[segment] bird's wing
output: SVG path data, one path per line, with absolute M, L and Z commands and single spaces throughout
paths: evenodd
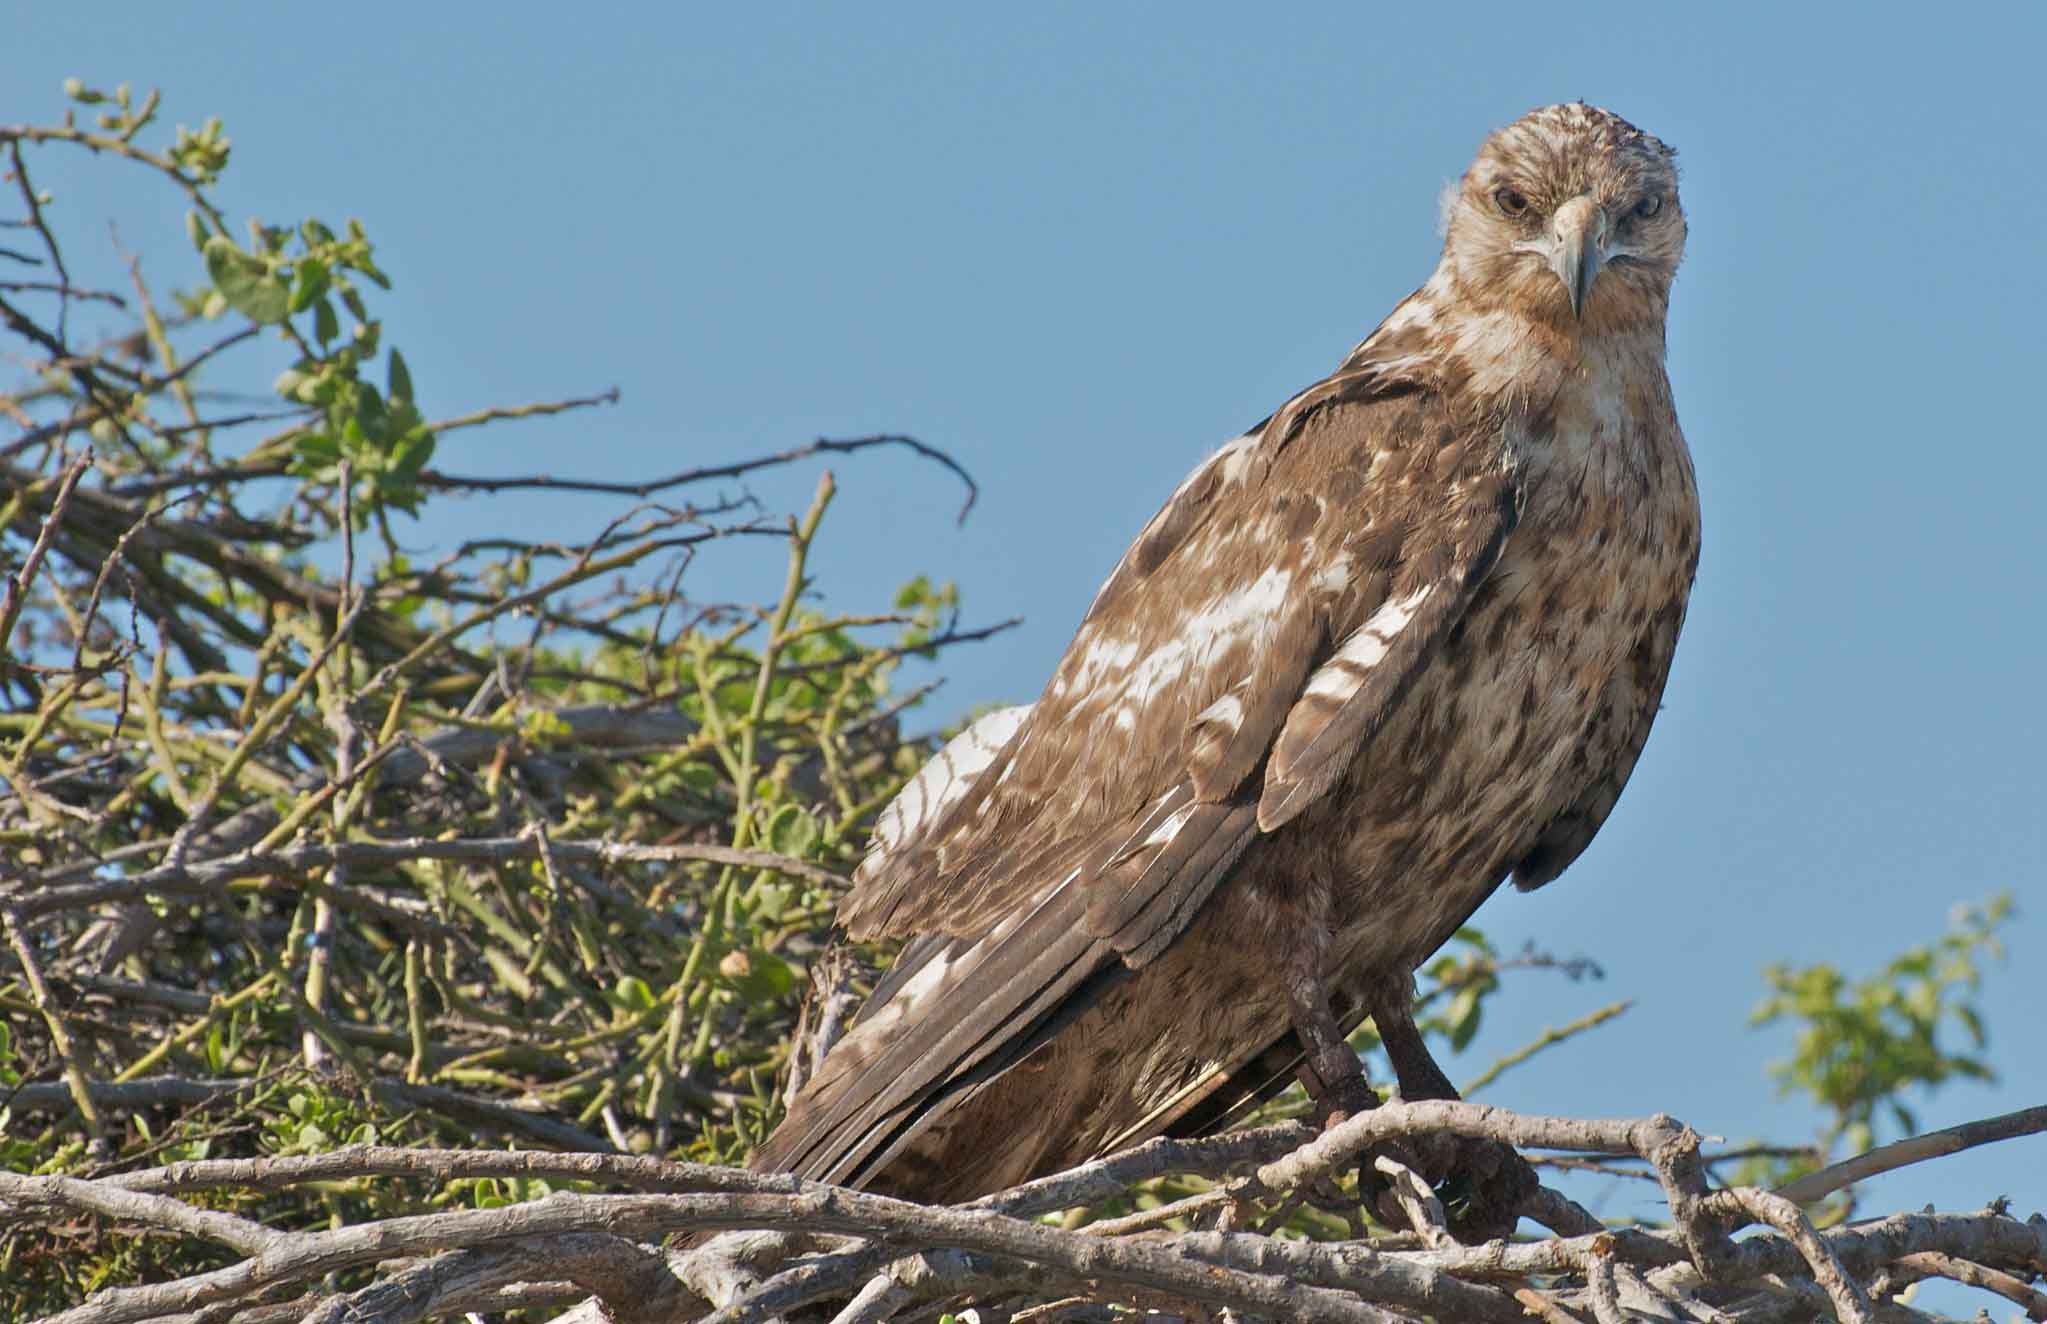
M 1573 757 L 1573 766 L 1584 770 L 1588 778 L 1584 792 L 1545 826 L 1534 847 L 1513 868 L 1517 889 L 1534 890 L 1554 880 L 1586 849 L 1614 806 L 1631 775 L 1658 710 L 1685 610 L 1686 596 L 1679 593 L 1665 609 L 1652 617 L 1632 653 L 1609 681 L 1597 720 L 1585 733 Z
M 1460 427 L 1442 394 L 1410 385 L 1388 385 L 1367 366 L 1321 382 L 1197 469 L 1146 527 L 1098 596 L 1042 696 L 971 786 L 865 865 L 840 919 L 857 938 L 925 934 L 978 937 L 1055 885 L 1084 893 L 1088 929 L 1139 965 L 1180 930 L 1258 830 L 1283 824 L 1335 782 L 1455 621 L 1512 527 L 1519 493 L 1505 440 L 1481 427 Z
M 1424 664 L 1513 522 L 1513 469 L 1500 436 L 1457 426 L 1442 394 L 1378 379 L 1368 366 L 1320 383 L 1197 469 L 1150 522 L 1097 597 L 1043 695 L 988 758 L 1000 722 L 891 816 L 840 915 L 854 937 L 910 936 L 903 958 L 755 1162 L 836 1181 L 865 1182 L 962 1098 L 1030 1053 L 1104 986 L 1150 960 L 1179 934 L 1255 836 L 1275 745 L 1294 739 L 1281 792 L 1290 813 L 1325 787 L 1322 768 L 1344 766 L 1376 723 L 1359 705 L 1397 703 L 1407 679 L 1371 683 L 1379 666 L 1410 672 Z

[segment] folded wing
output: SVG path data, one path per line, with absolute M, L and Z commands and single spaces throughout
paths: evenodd
M 898 965 L 758 1159 L 758 1164 L 856 1184 L 871 1178 L 937 1117 L 1027 1055 L 1105 985 L 1140 970 L 1179 935 L 1245 854 L 1336 784 L 1452 626 L 1511 530 L 1519 500 L 1511 454 L 1499 435 L 1458 425 L 1444 396 L 1364 364 L 1317 385 L 1201 465 L 1151 521 L 1102 589 L 1037 704 L 987 719 L 954 742 L 884 815 L 840 918 L 856 938 L 910 938 Z

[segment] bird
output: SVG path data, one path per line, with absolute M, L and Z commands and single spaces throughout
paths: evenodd
M 1588 847 L 1628 781 L 1659 708 L 1697 567 L 1701 523 L 1695 475 L 1665 367 L 1667 312 L 1687 233 L 1674 150 L 1613 112 L 1576 101 L 1539 108 L 1492 132 L 1444 201 L 1443 247 L 1436 269 L 1324 378 L 1203 460 L 1143 528 L 1101 588 L 1036 702 L 988 714 L 939 754 L 883 814 L 838 915 L 851 939 L 902 942 L 897 959 L 754 1155 L 751 1166 L 922 1201 L 963 1201 L 1154 1137 L 1213 1132 L 1298 1078 L 1330 1121 L 1378 1104 L 1347 1034 L 1373 1017 L 1406 1097 L 1457 1097 L 1411 1022 L 1412 974 L 1510 876 L 1521 890 L 1549 884 Z

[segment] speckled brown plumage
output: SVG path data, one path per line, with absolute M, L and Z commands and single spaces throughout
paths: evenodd
M 1454 195 L 1439 268 L 1326 378 L 1199 466 L 1143 531 L 1100 593 L 1036 706 L 1008 711 L 956 745 L 891 812 L 841 914 L 854 936 L 910 938 L 897 965 L 757 1157 L 757 1165 L 928 1199 L 965 1198 L 1163 1131 L 1206 1129 L 1279 1082 L 1309 1036 L 1278 972 L 1305 971 L 1341 1026 L 1363 1019 L 1374 990 L 1406 978 L 1511 873 L 1524 888 L 1548 883 L 1584 849 L 1615 803 L 1657 711 L 1697 560 L 1699 524 L 1693 475 L 1663 368 L 1665 312 L 1686 235 L 1670 150 L 1609 112 L 1572 104 L 1541 109 L 1490 136 Z

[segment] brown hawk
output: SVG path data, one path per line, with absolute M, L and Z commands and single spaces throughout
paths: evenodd
M 1450 200 L 1440 265 L 1337 369 L 1201 464 L 1148 523 L 1100 592 L 1038 702 L 988 717 L 950 747 L 886 814 L 840 919 L 857 939 L 907 938 L 898 961 L 756 1157 L 756 1166 L 927 1200 L 957 1201 L 1160 1134 L 1217 1128 L 1298 1073 L 1329 1112 L 1373 1103 L 1344 1032 L 1376 1015 L 1410 1098 L 1450 1092 L 1406 1018 L 1412 973 L 1510 873 L 1523 889 L 1547 884 L 1583 851 L 1615 803 L 1656 715 L 1696 566 L 1700 525 L 1693 473 L 1664 368 L 1667 302 L 1686 238 L 1672 150 L 1611 112 L 1575 103 L 1538 109 L 1490 136 Z

